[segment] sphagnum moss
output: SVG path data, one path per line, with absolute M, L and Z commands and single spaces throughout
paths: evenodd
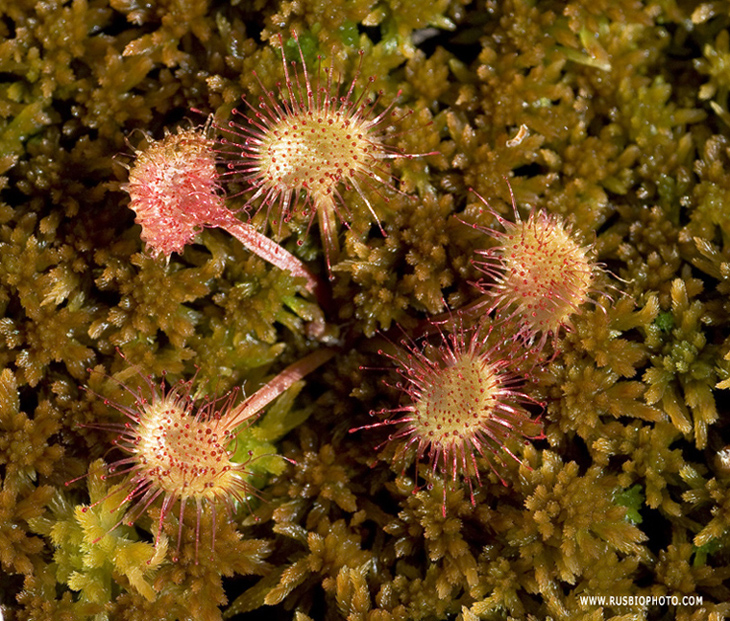
M 657 330 L 651 344 L 655 352 L 651 359 L 653 366 L 645 371 L 644 380 L 648 384 L 647 401 L 652 404 L 660 402 L 674 425 L 685 435 L 693 434 L 697 448 L 704 448 L 707 444 L 708 427 L 717 421 L 718 415 L 713 389 L 717 381 L 717 373 L 709 361 L 717 356 L 713 350 L 717 347 L 708 343 L 701 324 L 701 319 L 706 312 L 703 304 L 698 300 L 691 302 L 684 280 L 676 279 L 671 288 L 672 305 L 671 309 L 672 323 L 667 335 Z
M 721 4 L 641 1 L 539 3 L 517 0 L 481 5 L 460 1 L 380 6 L 371 2 L 257 3 L 74 1 L 0 2 L 0 375 L 5 385 L 0 504 L 1 609 L 5 619 L 220 619 L 226 601 L 239 600 L 238 615 L 263 614 L 303 620 L 328 616 L 388 620 L 616 617 L 718 619 L 729 616 L 727 477 L 719 456 L 730 440 L 723 417 L 730 374 L 728 285 L 730 163 L 723 64 L 727 60 L 730 22 Z M 271 482 L 255 521 L 245 516 L 235 524 L 203 511 L 200 539 L 217 538 L 213 561 L 204 553 L 195 565 L 195 515 L 187 517 L 179 563 L 145 564 L 152 546 L 138 539 L 160 518 L 153 508 L 134 530 L 119 527 L 102 546 L 80 533 L 73 508 L 89 501 L 83 484 L 66 490 L 62 482 L 87 470 L 107 447 L 106 437 L 77 423 L 103 422 L 108 410 L 78 389 L 91 365 L 116 375 L 115 346 L 149 374 L 189 378 L 198 363 L 201 383 L 210 394 L 262 378 L 311 348 L 313 304 L 297 298 L 297 284 L 216 230 L 205 230 L 165 267 L 143 256 L 122 186 L 127 177 L 115 158 L 136 129 L 160 136 L 181 124 L 192 108 L 211 110 L 224 119 L 242 91 L 250 95 L 281 78 L 281 58 L 267 42 L 293 27 L 310 70 L 318 48 L 333 56 L 334 66 L 362 48 L 362 75 L 374 75 L 390 103 L 398 92 L 416 112 L 403 120 L 393 144 L 407 153 L 440 151 L 438 159 L 396 162 L 399 189 L 423 197 L 410 206 L 397 194 L 386 205 L 365 189 L 388 237 L 384 238 L 356 192 L 340 192 L 356 217 L 342 242 L 328 319 L 343 333 L 343 352 L 322 376 L 315 373 L 296 399 L 305 406 L 270 424 L 293 434 L 276 449 L 299 464 Z M 596 235 L 595 256 L 619 276 L 626 297 L 571 318 L 573 332 L 559 334 L 559 354 L 530 382 L 530 396 L 546 402 L 545 441 L 522 447 L 521 461 L 505 460 L 507 488 L 490 475 L 471 503 L 465 487 L 446 485 L 447 516 L 443 517 L 443 478 L 422 463 L 417 481 L 399 474 L 349 427 L 366 423 L 369 410 L 399 407 L 402 391 L 380 385 L 358 366 L 383 366 L 377 329 L 417 326 L 447 306 L 458 309 L 475 301 L 473 254 L 484 242 L 460 221 L 478 222 L 466 188 L 475 187 L 504 216 L 509 209 L 503 177 L 509 177 L 519 202 L 571 220 L 586 241 Z M 586 604 L 583 595 L 646 595 L 703 596 L 703 605 L 612 607 Z M 310 263 L 325 254 L 320 238 L 311 234 L 295 252 Z M 162 527 L 173 543 L 180 525 L 171 513 Z M 92 389 L 116 399 L 115 391 L 97 377 Z M 91 495 L 108 493 L 107 481 Z

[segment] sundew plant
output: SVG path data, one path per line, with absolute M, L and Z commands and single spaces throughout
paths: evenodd
M 659 0 L 472 1 L 255 3 L 202 0 L 24 0 L 0 3 L 0 616 L 13 621 L 325 619 L 400 621 L 515 619 L 720 619 L 730 616 L 730 129 L 727 67 L 730 63 L 730 3 Z

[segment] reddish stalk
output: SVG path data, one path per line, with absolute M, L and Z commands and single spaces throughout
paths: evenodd
M 204 227 L 217 227 L 227 231 L 237 239 L 250 251 L 276 267 L 304 279 L 307 291 L 316 295 L 321 302 L 325 299 L 323 288 L 318 278 L 297 258 L 251 226 L 240 221 L 225 205 L 220 193 L 212 138 L 208 137 L 210 122 L 201 128 L 194 128 L 167 135 L 160 141 L 152 141 L 144 150 L 137 150 L 135 162 L 131 165 L 126 189 L 130 195 L 130 207 L 136 214 L 136 221 L 142 228 L 141 237 L 153 254 L 162 254 L 168 259 L 173 252 L 180 253 Z

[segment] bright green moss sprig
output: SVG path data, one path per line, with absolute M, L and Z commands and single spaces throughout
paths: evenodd
M 104 475 L 105 469 L 103 462 L 97 461 L 91 465 L 87 482 L 92 509 L 88 510 L 81 506 L 74 507 L 64 495 L 57 495 L 52 505 L 53 520 L 35 520 L 32 524 L 35 530 L 50 537 L 56 549 L 54 556 L 58 580 L 79 593 L 80 601 L 97 604 L 101 607 L 111 599 L 115 575 L 125 576 L 130 588 L 135 590 L 149 601 L 154 601 L 156 593 L 152 585 L 158 569 L 165 560 L 168 540 L 165 536 L 155 546 L 140 540 L 129 527 L 115 529 L 124 512 L 124 488 L 116 485 L 111 491 Z
M 67 610 L 77 618 L 110 618 L 133 611 L 151 615 L 156 619 L 178 619 L 190 614 L 206 621 L 220 620 L 219 607 L 225 600 L 222 582 L 222 575 L 243 574 L 265 574 L 270 569 L 265 560 L 272 550 L 267 541 L 250 537 L 243 539 L 228 520 L 219 519 L 215 524 L 207 514 L 195 536 L 189 535 L 178 563 L 171 563 L 167 557 L 168 541 L 179 533 L 179 525 L 175 519 L 170 520 L 156 546 L 141 539 L 134 528 L 117 525 L 125 511 L 124 506 L 125 489 L 123 485 L 110 485 L 104 463 L 100 460 L 93 463 L 86 481 L 93 507 L 74 506 L 66 494 L 59 494 L 51 500 L 51 516 L 29 520 L 33 531 L 47 536 L 55 546 L 53 566 L 58 584 L 65 584 L 78 595 L 72 603 L 66 597 L 56 601 L 41 589 L 32 588 L 23 596 L 30 601 L 35 597 L 45 598 L 44 610 Z M 199 560 L 193 552 L 194 537 L 210 537 L 214 530 L 219 535 L 213 561 L 205 557 Z M 207 597 L 198 595 L 204 591 Z

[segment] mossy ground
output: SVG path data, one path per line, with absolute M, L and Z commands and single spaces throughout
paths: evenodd
M 305 619 L 392 620 L 537 618 L 570 619 L 718 619 L 730 614 L 730 398 L 730 17 L 730 3 L 668 0 L 478 0 L 238 2 L 207 0 L 14 0 L 0 5 L 0 605 L 5 619 Z M 387 235 L 381 235 L 355 191 L 342 191 L 353 216 L 329 290 L 331 304 L 320 310 L 297 280 L 257 259 L 222 231 L 206 230 L 169 263 L 146 255 L 123 186 L 128 161 L 145 136 L 206 121 L 192 107 L 226 121 L 243 92 L 255 99 L 266 88 L 283 79 L 279 52 L 268 42 L 295 27 L 311 68 L 322 53 L 350 80 L 363 50 L 363 73 L 399 111 L 390 142 L 407 153 L 441 153 L 392 163 L 399 190 L 366 188 Z M 506 218 L 511 210 L 506 176 L 524 216 L 532 205 L 566 217 L 612 274 L 603 283 L 612 301 L 576 316 L 555 357 L 531 374 L 530 397 L 545 402 L 545 439 L 520 448 L 523 465 L 505 461 L 506 488 L 486 467 L 473 505 L 462 483 L 443 485 L 442 477 L 412 463 L 393 464 L 385 427 L 349 434 L 372 421 L 369 411 L 397 408 L 401 392 L 385 383 L 382 332 L 417 329 L 427 318 L 476 301 L 474 251 L 490 243 L 469 224 L 496 226 L 469 188 L 473 188 Z M 110 492 L 96 470 L 114 438 L 82 424 L 120 422 L 101 398 L 126 399 L 109 375 L 134 383 L 127 360 L 155 378 L 196 378 L 202 393 L 222 393 L 238 385 L 250 391 L 317 346 L 323 318 L 341 345 L 339 356 L 278 402 L 250 432 L 251 445 L 274 443 L 296 466 L 273 458 L 253 511 L 202 519 L 200 561 L 194 562 L 195 510 L 190 508 L 179 562 L 151 546 L 159 505 L 133 528 L 108 529 L 118 520 L 107 500 L 83 515 L 77 508 Z M 280 230 L 281 243 L 327 278 L 318 234 L 296 219 Z M 601 605 L 581 602 L 582 595 L 702 596 L 702 605 Z M 177 540 L 177 515 L 165 523 L 167 539 Z M 217 527 L 215 550 L 205 549 Z

